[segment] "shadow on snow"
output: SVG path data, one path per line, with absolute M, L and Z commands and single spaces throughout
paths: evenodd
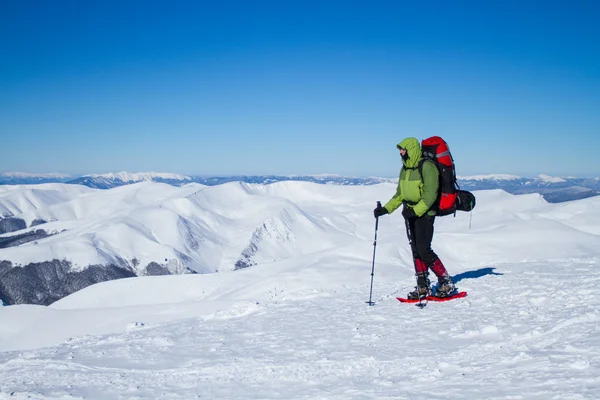
M 452 282 L 456 283 L 464 279 L 473 279 L 482 277 L 488 275 L 503 275 L 502 273 L 494 272 L 495 268 L 489 267 L 481 268 L 477 270 L 463 272 L 452 277 Z

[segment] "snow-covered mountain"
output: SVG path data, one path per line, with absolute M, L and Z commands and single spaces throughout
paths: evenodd
M 33 184 L 37 184 L 61 182 L 65 182 L 74 178 L 71 175 L 55 173 L 43 174 L 37 174 L 18 172 L 7 172 L 5 173 L 0 173 L 0 185 L 10 185 Z
M 118 172 L 120 173 L 97 174 L 85 175 L 76 179 L 71 180 L 67 183 L 84 185 L 92 188 L 103 189 L 107 189 L 136 183 L 146 181 L 165 183 L 175 186 L 181 186 L 193 182 L 192 178 L 183 175 L 167 173 L 157 173 L 155 172 L 141 173 Z
M 600 264 L 600 196 L 552 205 L 536 194 L 512 195 L 502 190 L 478 190 L 475 211 L 437 219 L 433 245 L 460 289 L 469 292 L 465 299 L 429 304 L 422 309 L 395 300 L 414 287 L 414 270 L 401 214 L 380 217 L 374 266 L 373 307 L 366 305 L 370 291 L 375 223 L 372 213 L 376 200 L 386 201 L 395 191 L 394 183 L 358 187 L 291 182 L 263 185 L 229 184 L 204 188 L 195 184 L 178 187 L 148 182 L 109 190 L 89 190 L 65 201 L 56 198 L 48 208 L 23 204 L 24 221 L 46 216 L 62 226 L 81 233 L 79 240 L 68 239 L 70 254 L 88 250 L 87 233 L 97 232 L 96 245 L 105 252 L 112 246 L 141 253 L 182 246 L 186 222 L 202 248 L 214 257 L 210 263 L 219 273 L 137 277 L 94 284 L 46 307 L 31 305 L 0 307 L 0 398 L 76 398 L 347 399 L 507 399 L 595 399 L 600 391 L 600 340 L 598 336 Z M 236 270 L 235 263 L 247 249 L 256 265 Z M 56 240 L 68 231 L 22 246 L 33 251 L 47 241 Z M 213 238 L 212 249 L 200 242 Z
M 144 182 L 106 190 L 91 189 L 80 185 L 6 186 L 0 204 L 5 216 L 0 222 L 0 296 L 7 304 L 24 303 L 48 304 L 89 284 L 105 280 L 131 276 L 191 273 L 204 273 L 245 268 L 259 263 L 292 257 L 329 248 L 345 232 L 332 230 L 327 237 L 317 241 L 312 239 L 330 225 L 325 219 L 313 217 L 291 200 L 296 192 L 311 191 L 303 186 L 312 184 L 298 182 L 283 195 L 273 196 L 268 193 L 278 188 L 234 182 L 212 187 L 194 184 L 179 187 L 151 182 Z

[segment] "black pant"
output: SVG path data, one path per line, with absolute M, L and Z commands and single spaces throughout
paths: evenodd
M 426 266 L 429 267 L 439 258 L 432 249 L 431 247 L 434 231 L 434 226 L 435 216 L 424 215 L 424 216 L 417 218 L 411 218 L 406 221 L 408 229 L 409 238 L 412 252 L 414 260 L 421 259 Z

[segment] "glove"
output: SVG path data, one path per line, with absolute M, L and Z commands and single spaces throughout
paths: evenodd
M 378 207 L 374 209 L 374 217 L 377 218 L 380 216 L 381 216 L 385 215 L 389 213 L 387 209 L 386 208 L 382 206 L 378 206 Z
M 402 216 L 403 215 L 405 219 L 409 219 L 416 218 L 417 216 L 413 208 L 411 207 L 405 206 L 402 212 Z

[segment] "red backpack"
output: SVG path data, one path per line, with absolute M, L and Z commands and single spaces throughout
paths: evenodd
M 424 161 L 428 159 L 434 162 L 439 172 L 439 181 L 438 198 L 434 206 L 438 216 L 453 214 L 457 211 L 471 211 L 475 205 L 475 198 L 473 194 L 469 192 L 460 190 L 456 177 L 454 161 L 447 144 L 441 137 L 435 136 L 422 140 L 421 144 L 423 159 L 419 164 L 419 169 L 422 177 L 422 165 Z

